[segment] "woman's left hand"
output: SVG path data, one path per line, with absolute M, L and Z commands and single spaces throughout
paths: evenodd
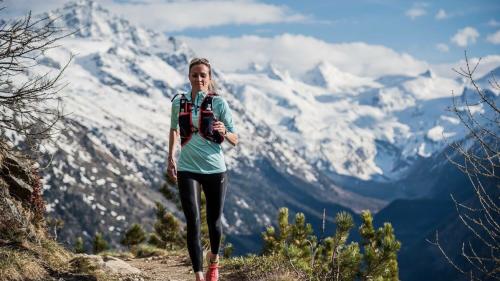
M 224 135 L 228 132 L 227 131 L 223 122 L 219 121 L 217 121 L 213 123 L 213 129 L 217 131 L 222 135 Z

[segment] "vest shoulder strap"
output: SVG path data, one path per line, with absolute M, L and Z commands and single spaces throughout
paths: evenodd
M 213 97 L 218 95 L 214 93 L 209 93 L 203 100 L 201 106 L 202 109 L 205 110 L 210 107 L 210 110 L 213 110 Z
M 181 98 L 188 99 L 185 97 L 185 93 L 178 93 L 176 94 L 171 98 L 171 102 L 175 101 L 174 100 L 177 96 L 181 96 Z

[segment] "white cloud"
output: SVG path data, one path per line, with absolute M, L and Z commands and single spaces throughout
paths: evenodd
M 405 15 L 409 17 L 413 20 L 417 18 L 417 17 L 424 16 L 427 12 L 425 8 L 427 7 L 427 4 L 425 3 L 414 3 L 412 7 L 405 12 Z
M 59 8 L 69 1 L 65 0 L 46 0 L 42 1 L 24 0 L 5 0 L 0 3 L 0 7 L 5 7 L 5 9 L 0 12 L 2 17 L 4 16 L 8 18 L 16 17 L 26 15 L 31 9 L 32 14 L 36 14 L 54 9 Z
M 193 48 L 198 55 L 206 57 L 214 62 L 215 67 L 227 71 L 234 71 L 240 69 L 245 69 L 253 62 L 263 65 L 271 62 L 288 71 L 293 75 L 300 75 L 313 67 L 321 61 L 329 62 L 341 70 L 358 75 L 376 77 L 389 74 L 402 74 L 415 75 L 424 71 L 428 68 L 428 63 L 417 60 L 405 53 L 399 53 L 387 47 L 378 45 L 371 45 L 361 42 L 332 44 L 310 36 L 287 34 L 284 34 L 272 37 L 250 36 L 233 37 L 215 36 L 204 38 L 180 37 Z
M 475 28 L 471 27 L 465 27 L 465 28 L 458 30 L 456 34 L 451 38 L 451 41 L 460 47 L 465 47 L 476 42 L 476 40 L 480 35 L 478 31 Z
M 448 18 L 449 16 L 444 9 L 439 9 L 439 10 L 435 16 L 436 19 L 440 20 Z
M 490 19 L 492 20 L 488 21 L 488 25 L 492 27 L 496 27 L 500 26 L 500 22 L 499 22 L 494 19 Z
M 220 0 L 203 1 L 191 0 L 172 1 L 156 0 L 138 0 L 129 2 L 108 0 L 101 0 L 97 2 L 112 12 L 123 16 L 130 21 L 158 31 L 181 31 L 190 28 L 203 28 L 235 24 L 246 24 L 255 25 L 272 23 L 295 22 L 310 22 L 315 20 L 308 16 L 298 13 L 283 5 L 267 4 L 252 0 L 240 0 L 236 1 Z M 31 10 L 35 13 L 42 12 L 61 7 L 69 1 L 57 0 L 34 1 L 30 0 L 6 0 L 5 5 L 8 9 L 8 13 L 14 16 L 19 16 Z
M 500 30 L 498 30 L 498 31 L 492 34 L 489 34 L 486 39 L 489 42 L 495 44 L 500 44 Z
M 448 52 L 449 50 L 449 48 L 447 44 L 442 43 L 438 43 L 436 46 L 437 49 L 441 52 Z
M 305 22 L 311 20 L 306 16 L 293 11 L 287 7 L 262 3 L 255 1 L 228 1 L 224 0 L 202 1 L 191 1 L 167 2 L 156 0 L 150 0 L 141 4 L 125 3 L 115 3 L 107 5 L 115 13 L 126 15 L 131 21 L 136 22 L 157 30 L 170 31 L 179 31 L 191 28 L 203 28 L 234 24 L 248 24 L 255 25 L 271 23 L 294 22 Z

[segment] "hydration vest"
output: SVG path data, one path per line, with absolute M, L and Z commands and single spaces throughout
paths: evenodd
M 206 139 L 219 144 L 224 141 L 224 137 L 217 131 L 213 129 L 213 123 L 218 119 L 214 116 L 212 100 L 213 102 L 213 97 L 217 95 L 216 93 L 208 93 L 203 100 L 200 107 L 198 125 L 198 130 L 193 126 L 192 113 L 193 103 L 186 98 L 185 94 L 181 94 L 178 119 L 180 130 L 181 142 L 181 146 L 184 146 L 191 138 L 194 133 L 198 132 L 200 136 Z

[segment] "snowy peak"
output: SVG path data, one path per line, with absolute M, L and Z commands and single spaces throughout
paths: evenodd
M 261 65 L 254 62 L 253 62 L 249 64 L 247 68 L 247 72 L 254 73 L 260 73 L 264 71 L 265 67 Z
M 324 88 L 330 88 L 330 82 L 328 78 L 332 76 L 338 72 L 337 69 L 330 65 L 325 62 L 321 62 L 312 69 L 307 72 L 304 78 L 305 82 L 312 85 L 317 86 Z
M 263 74 L 267 76 L 269 78 L 273 80 L 285 81 L 289 81 L 292 80 L 292 79 L 288 71 L 280 69 L 278 66 L 271 62 L 266 65 L 263 65 L 253 62 L 248 65 L 248 66 L 245 70 L 241 71 L 239 71 L 240 73 L 253 74 Z
M 340 91 L 351 88 L 368 87 L 379 87 L 378 83 L 374 82 L 372 79 L 364 77 L 360 77 L 340 70 L 333 65 L 324 61 L 319 63 L 313 68 L 307 72 L 304 76 L 304 82 L 309 84 L 315 86 L 335 91 Z
M 194 52 L 185 42 L 178 39 L 174 37 L 170 36 L 169 38 L 168 36 L 168 41 L 172 46 L 172 52 L 179 52 L 188 53 L 194 56 Z
M 168 45 L 160 48 L 156 51 L 156 55 L 162 59 L 165 62 L 176 69 L 180 73 L 188 73 L 188 68 L 189 60 L 196 56 L 193 50 L 184 42 L 174 37 L 168 37 Z
M 116 16 L 95 2 L 87 0 L 82 0 L 77 2 L 69 3 L 63 7 L 40 16 L 48 16 L 56 19 L 55 23 L 68 32 L 75 32 L 74 37 L 63 39 L 63 47 L 46 55 L 55 61 L 60 60 L 62 53 L 78 53 L 75 63 L 76 71 L 84 71 L 103 85 L 109 86 L 124 93 L 133 93 L 146 97 L 160 93 L 168 97 L 172 96 L 175 88 L 184 86 L 187 79 L 184 75 L 189 59 L 194 56 L 194 52 L 182 41 L 138 27 L 124 19 Z M 47 60 L 43 64 L 50 66 L 51 62 Z
M 500 79 L 500 67 L 496 67 L 498 68 L 493 69 L 489 74 L 485 75 L 482 79 L 489 76 L 494 76 L 497 80 Z
M 266 74 L 268 77 L 274 80 L 278 80 L 285 81 L 290 79 L 290 77 L 287 71 L 283 71 L 276 66 L 275 64 L 271 63 L 270 63 L 264 67 L 261 72 L 262 73 Z
M 136 27 L 131 24 L 125 19 L 112 14 L 96 2 L 89 0 L 80 0 L 76 2 L 67 3 L 63 8 L 47 13 L 49 17 L 57 19 L 55 22 L 70 32 L 75 32 L 76 37 L 100 39 L 106 39 L 123 43 L 128 42 L 141 46 L 150 45 L 151 39 L 155 37 L 155 33 L 141 28 Z
M 493 87 L 491 87 L 491 84 L 497 82 L 495 83 L 500 84 L 500 67 L 497 67 L 486 74 L 482 77 L 476 80 L 478 84 L 482 89 L 491 88 L 491 91 L 497 95 L 500 94 L 500 89 L 496 89 Z
M 271 63 L 267 65 L 263 72 L 266 73 L 269 78 L 276 80 L 286 81 L 291 79 L 289 74 L 287 71 L 283 71 L 281 70 L 275 65 Z
M 419 75 L 421 77 L 430 78 L 434 78 L 437 76 L 430 70 L 428 70 L 424 72 Z

